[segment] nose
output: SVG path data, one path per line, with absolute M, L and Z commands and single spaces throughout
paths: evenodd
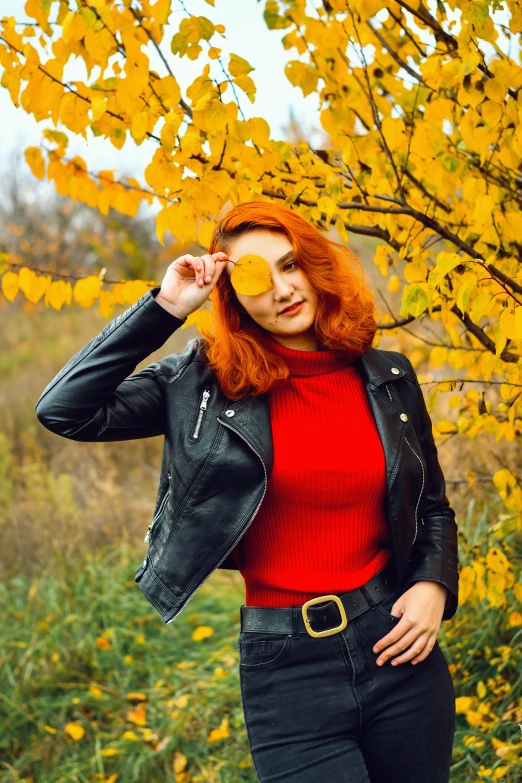
M 274 290 L 274 296 L 275 300 L 279 302 L 282 299 L 286 298 L 291 295 L 293 291 L 293 287 L 291 283 L 283 278 L 277 275 L 272 275 Z

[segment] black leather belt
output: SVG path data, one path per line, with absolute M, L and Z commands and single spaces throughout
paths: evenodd
M 318 637 L 329 636 L 340 632 L 346 627 L 348 620 L 352 620 L 397 590 L 399 586 L 392 557 L 383 569 L 373 576 L 365 585 L 339 595 L 331 594 L 315 597 L 301 606 L 279 608 L 242 605 L 240 609 L 241 621 L 241 632 L 259 632 L 279 634 L 290 634 L 305 631 L 311 636 Z

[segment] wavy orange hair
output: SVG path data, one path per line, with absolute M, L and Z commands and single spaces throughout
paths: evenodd
M 223 251 L 230 254 L 234 240 L 241 234 L 257 229 L 262 229 L 285 234 L 292 244 L 296 260 L 317 295 L 315 331 L 318 340 L 327 348 L 347 350 L 354 359 L 371 347 L 377 329 L 374 298 L 362 272 L 360 277 L 351 266 L 355 260 L 362 271 L 362 265 L 353 252 L 343 245 L 327 238 L 311 223 L 290 208 L 273 202 L 253 201 L 236 205 L 220 219 L 213 233 L 208 253 Z M 267 392 L 272 386 L 285 380 L 289 374 L 286 363 L 271 350 L 265 331 L 251 318 L 238 301 L 228 275 L 223 271 L 209 297 L 213 310 L 212 327 L 200 329 L 204 339 L 202 343 L 210 368 L 215 372 L 220 388 L 231 400 L 238 400 L 250 393 L 254 396 Z

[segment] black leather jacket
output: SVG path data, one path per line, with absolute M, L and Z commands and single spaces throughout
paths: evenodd
M 219 389 L 214 375 L 208 368 L 199 337 L 189 340 L 183 352 L 171 354 L 131 375 L 136 366 L 160 346 L 183 324 L 154 300 L 161 287 L 154 287 L 114 320 L 72 357 L 43 391 L 36 405 L 36 416 L 49 431 L 76 441 L 118 441 L 164 435 L 162 463 L 155 509 L 145 537 L 149 550 L 134 575 L 141 591 L 167 623 L 173 621 L 215 568 L 237 568 L 230 552 L 253 520 L 263 500 L 273 463 L 273 447 L 267 394 L 232 401 Z M 448 587 L 452 595 L 441 619 L 450 620 L 458 606 L 458 544 L 455 514 L 449 502 L 423 395 L 411 362 L 399 352 L 371 348 L 354 361 L 363 381 L 385 452 L 387 491 L 385 509 L 390 529 L 397 575 L 404 591 L 417 580 L 434 580 Z

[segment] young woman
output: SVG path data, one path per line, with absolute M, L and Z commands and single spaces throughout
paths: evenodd
M 437 637 L 441 622 L 452 618 L 458 607 L 458 553 L 455 514 L 447 498 L 430 421 L 414 369 L 404 354 L 371 348 L 377 327 L 371 293 L 351 254 L 289 208 L 260 200 L 235 206 L 218 223 L 207 255 L 184 255 L 171 263 L 160 286 L 145 294 L 72 358 L 44 390 L 36 406 L 37 418 L 52 432 L 80 441 L 108 441 L 164 435 L 164 450 L 156 507 L 145 538 L 149 549 L 134 578 L 166 622 L 172 622 L 215 568 L 237 568 L 247 587 L 238 641 L 241 690 L 249 744 L 258 781 L 285 783 L 448 783 L 455 722 L 453 683 Z M 172 354 L 131 375 L 137 364 L 158 347 L 210 296 L 214 314 L 213 327 L 188 343 L 184 353 Z M 264 257 L 270 269 L 272 288 L 252 296 L 236 292 L 229 278 L 237 260 L 250 252 Z

